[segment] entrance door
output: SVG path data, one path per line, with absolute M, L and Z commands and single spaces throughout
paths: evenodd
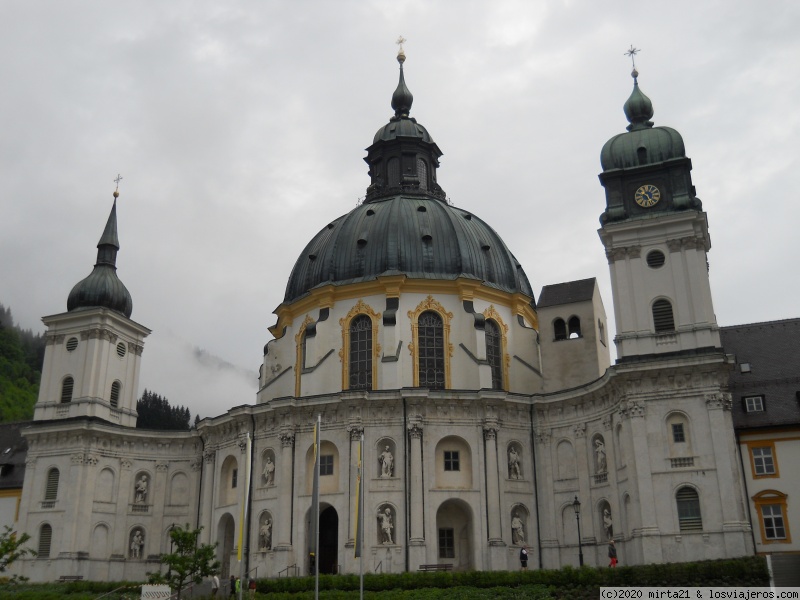
M 338 515 L 335 509 L 331 505 L 320 513 L 319 522 L 319 573 L 334 574 L 338 572 Z

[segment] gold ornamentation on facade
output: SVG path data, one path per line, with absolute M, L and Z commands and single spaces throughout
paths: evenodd
M 326 285 L 311 290 L 309 294 L 301 299 L 288 305 L 280 305 L 276 311 L 278 322 L 269 328 L 270 333 L 277 339 L 283 337 L 285 329 L 303 314 L 341 301 L 373 296 L 383 296 L 387 298 L 398 298 L 401 294 L 426 293 L 434 293 L 444 295 L 456 295 L 463 300 L 478 300 L 510 307 L 514 313 L 523 317 L 534 329 L 538 329 L 538 322 L 535 309 L 531 305 L 531 297 L 518 292 L 513 294 L 476 282 L 472 279 L 462 278 L 451 280 L 408 279 L 406 275 L 395 275 L 375 278 L 369 281 L 340 286 Z
M 418 349 L 419 345 L 418 332 L 418 319 L 421 314 L 427 311 L 432 311 L 437 313 L 442 318 L 443 324 L 444 345 L 445 353 L 444 359 L 445 375 L 445 389 L 451 389 L 451 376 L 450 359 L 453 354 L 453 346 L 450 342 L 450 321 L 453 317 L 453 314 L 445 310 L 443 306 L 429 294 L 413 311 L 408 311 L 408 317 L 411 323 L 412 331 L 412 341 L 409 345 L 409 349 L 412 359 L 413 387 L 419 387 L 419 366 Z
M 353 319 L 360 314 L 364 314 L 370 317 L 372 326 L 372 389 L 378 389 L 378 360 L 381 348 L 378 342 L 378 323 L 382 314 L 373 309 L 360 298 L 357 303 L 351 308 L 347 315 L 339 320 L 342 334 L 342 346 L 339 352 L 340 360 L 342 364 L 342 390 L 349 390 L 349 378 L 350 334 L 349 336 L 350 325 Z

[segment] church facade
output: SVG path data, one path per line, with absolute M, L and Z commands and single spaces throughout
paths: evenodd
M 521 265 L 492 228 L 475 215 L 451 205 L 438 181 L 440 150 L 426 129 L 409 115 L 413 97 L 405 84 L 401 49 L 399 84 L 392 97 L 393 118 L 379 129 L 367 151 L 370 181 L 363 204 L 321 228 L 298 257 L 264 351 L 256 403 L 239 406 L 184 433 L 135 429 L 139 368 L 149 330 L 131 319 L 132 297 L 115 273 L 118 244 L 116 203 L 100 240 L 95 270 L 71 290 L 67 312 L 47 317 L 47 352 L 34 422 L 22 431 L 29 444 L 18 529 L 30 533 L 39 556 L 18 561 L 17 570 L 37 582 L 71 574 L 99 580 L 140 580 L 159 567 L 159 555 L 169 551 L 169 530 L 175 525 L 203 526 L 202 541 L 216 544 L 223 576 L 242 571 L 237 555 L 241 527 L 245 571 L 259 577 L 304 574 L 310 569 L 315 424 L 320 420 L 320 512 L 318 565 L 322 573 L 359 572 L 354 550 L 359 444 L 362 438 L 366 571 L 403 572 L 434 564 L 460 570 L 518 569 L 520 547 L 528 547 L 531 566 L 604 565 L 608 540 L 614 539 L 623 565 L 751 555 L 753 546 L 727 388 L 732 358 L 724 352 L 714 314 L 705 256 L 710 248 L 707 217 L 691 183 L 691 164 L 677 130 L 652 126 L 652 102 L 640 91 L 634 70 L 634 90 L 624 106 L 629 128 L 602 147 L 600 179 L 607 199 L 599 233 L 611 270 L 617 336 L 607 330 L 605 309 L 594 279 L 545 286 L 537 299 Z M 611 366 L 609 344 L 616 343 L 618 361 Z

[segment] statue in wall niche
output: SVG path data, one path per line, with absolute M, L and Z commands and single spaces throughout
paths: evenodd
M 147 500 L 148 486 L 148 480 L 146 475 L 142 475 L 136 484 L 135 489 L 135 503 L 146 504 Z
M 606 537 L 609 540 L 613 538 L 613 523 L 611 514 L 609 508 L 604 508 L 603 513 L 603 525 Z
M 142 549 L 144 542 L 144 537 L 141 531 L 137 530 L 131 540 L 130 549 L 130 557 L 137 559 L 141 557 Z
M 272 460 L 271 456 L 267 455 L 265 461 L 264 469 L 263 470 L 262 475 L 265 481 L 265 485 L 268 486 L 274 485 L 274 479 L 275 465 Z
M 267 518 L 262 525 L 260 529 L 259 535 L 260 541 L 260 546 L 261 550 L 271 550 L 272 523 L 272 519 Z
M 508 461 L 509 479 L 521 479 L 520 457 L 519 454 L 514 446 L 511 446 L 508 453 Z
M 596 469 L 596 473 L 598 474 L 607 473 L 607 466 L 605 445 L 602 439 L 598 438 L 595 441 Z
M 389 478 L 393 476 L 393 466 L 394 460 L 393 455 L 390 450 L 390 446 L 386 445 L 383 453 L 379 457 L 379 462 L 381 466 L 381 471 L 380 478 Z
M 518 545 L 525 545 L 525 540 L 524 523 L 520 517 L 518 512 L 515 512 L 512 518 L 511 524 L 512 530 L 512 540 L 513 544 Z
M 394 544 L 392 534 L 393 526 L 391 510 L 388 506 L 385 510 L 378 512 L 378 517 L 381 533 L 381 544 L 391 545 Z

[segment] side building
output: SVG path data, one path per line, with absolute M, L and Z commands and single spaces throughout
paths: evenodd
M 735 355 L 735 369 L 731 371 L 730 388 L 733 399 L 733 416 L 753 530 L 756 553 L 771 556 L 774 569 L 790 577 L 793 585 L 800 585 L 800 543 L 791 533 L 800 531 L 800 510 L 797 503 L 800 496 L 800 481 L 795 470 L 800 460 L 800 319 L 783 320 L 722 328 L 720 333 L 726 350 Z

